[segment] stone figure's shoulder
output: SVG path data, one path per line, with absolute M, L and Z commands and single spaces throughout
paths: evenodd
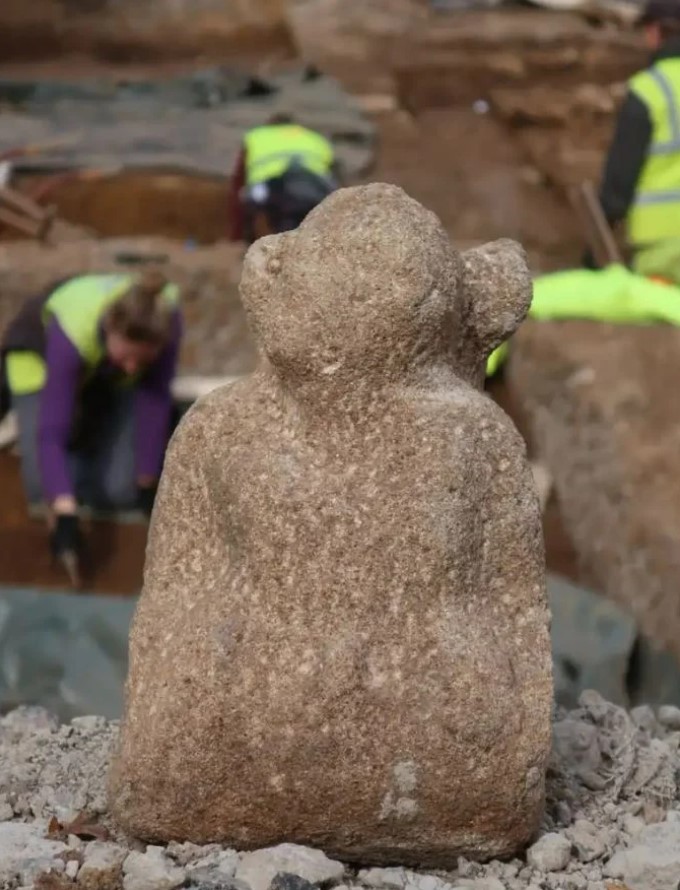
M 179 450 L 183 453 L 206 453 L 211 443 L 224 443 L 250 416 L 257 412 L 257 403 L 263 398 L 261 381 L 254 374 L 234 382 L 221 386 L 198 399 L 183 417 L 173 437 L 170 448 L 170 455 Z
M 511 419 L 495 401 L 485 393 L 465 384 L 439 388 L 428 391 L 424 397 L 421 396 L 420 409 L 445 435 L 455 431 L 456 436 L 477 443 L 483 447 L 487 445 L 494 448 L 501 447 L 522 457 L 526 454 L 525 442 Z

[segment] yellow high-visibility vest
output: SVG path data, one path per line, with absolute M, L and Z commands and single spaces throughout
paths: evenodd
M 652 127 L 652 136 L 647 158 L 638 181 L 633 203 L 627 219 L 628 239 L 633 246 L 637 247 L 680 237 L 680 58 L 668 58 L 660 61 L 632 78 L 629 85 L 630 89 L 645 105 L 648 111 Z
M 104 359 L 105 348 L 100 335 L 100 322 L 108 307 L 125 293 L 135 281 L 130 275 L 112 274 L 89 274 L 73 278 L 56 288 L 45 301 L 42 311 L 42 323 L 47 326 L 51 319 L 56 319 L 64 333 L 76 349 L 81 357 L 86 370 L 92 370 Z M 44 358 L 35 351 L 9 351 L 5 359 L 8 384 L 11 392 L 17 396 L 40 391 L 44 387 L 46 379 L 46 369 Z M 173 305 L 177 305 L 179 298 L 179 288 L 174 284 L 168 283 L 162 293 L 163 298 Z
M 282 175 L 295 161 L 303 168 L 322 176 L 330 174 L 334 159 L 334 150 L 330 142 L 322 135 L 298 125 L 279 124 L 262 126 L 250 130 L 245 136 L 246 162 L 246 181 L 249 186 L 264 182 Z

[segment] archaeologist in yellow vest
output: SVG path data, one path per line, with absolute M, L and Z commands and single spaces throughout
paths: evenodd
M 46 502 L 51 509 L 51 545 L 55 556 L 77 552 L 80 544 L 78 509 L 80 503 L 103 510 L 140 508 L 149 514 L 170 433 L 172 408 L 170 386 L 175 372 L 181 336 L 181 317 L 178 302 L 178 288 L 157 270 L 147 269 L 140 276 L 85 274 L 57 283 L 42 294 L 28 301 L 10 324 L 0 344 L 0 387 L 17 415 L 23 484 L 29 503 Z
M 619 114 L 615 132 L 606 163 L 600 195 L 601 202 L 606 218 L 612 226 L 625 222 L 628 242 L 633 252 L 633 267 L 644 274 L 665 274 L 669 271 L 663 267 L 669 254 L 677 256 L 680 243 L 680 2 L 676 0 L 649 0 L 641 18 L 646 44 L 652 52 L 650 66 L 630 79 L 628 92 Z
M 337 187 L 335 154 L 332 144 L 323 135 L 297 124 L 290 115 L 275 115 L 265 125 L 254 128 L 245 134 L 243 147 L 231 179 L 231 240 L 245 240 L 250 243 L 263 234 L 282 232 L 296 228 L 310 211 Z

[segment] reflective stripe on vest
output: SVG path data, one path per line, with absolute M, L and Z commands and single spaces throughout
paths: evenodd
M 44 387 L 46 380 L 46 365 L 43 357 L 35 352 L 27 351 L 14 351 L 8 353 L 5 358 L 7 384 L 10 391 L 14 396 L 26 395 L 38 392 Z
M 680 59 L 671 58 L 659 62 L 651 68 L 635 76 L 630 83 L 630 89 L 646 106 L 651 123 L 652 131 L 650 147 L 637 184 L 636 194 L 627 220 L 629 241 L 635 246 L 680 238 Z
M 330 173 L 334 158 L 334 151 L 330 142 L 319 134 L 298 125 L 269 125 L 252 129 L 245 135 L 246 161 L 246 185 L 254 185 L 281 176 L 295 161 L 306 169 L 323 177 Z

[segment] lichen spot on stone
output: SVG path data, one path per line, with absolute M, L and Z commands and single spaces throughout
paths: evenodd
M 414 795 L 417 788 L 417 764 L 412 760 L 398 761 L 394 766 L 392 772 L 392 783 L 382 800 L 379 817 L 381 821 L 389 818 L 404 819 L 414 819 L 420 810 L 419 805 Z

